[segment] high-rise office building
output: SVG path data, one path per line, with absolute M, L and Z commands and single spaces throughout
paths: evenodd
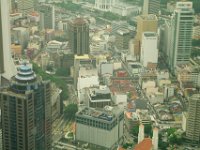
M 153 14 L 158 15 L 160 10 L 160 0 L 143 0 L 143 15 Z
M 142 15 L 138 17 L 137 18 L 137 32 L 134 43 L 134 54 L 137 56 L 135 57 L 140 56 L 140 50 L 142 42 L 142 36 L 144 32 L 153 32 L 157 33 L 158 25 L 158 20 L 156 16 L 152 14 L 149 15 Z
M 117 29 L 116 36 L 116 46 L 119 51 L 125 50 L 129 48 L 129 42 L 131 38 L 130 31 L 128 29 L 122 28 L 118 30 Z
M 173 35 L 171 38 L 173 38 L 172 42 L 172 46 L 169 58 L 169 62 L 170 68 L 174 73 L 177 65 L 181 64 L 185 64 L 189 62 L 191 53 L 192 45 L 192 35 L 193 29 L 194 15 L 194 11 L 192 7 L 192 2 L 177 2 L 176 4 L 176 8 L 173 15 L 172 31 Z
M 0 76 L 1 74 L 0 78 L 2 77 L 8 80 L 15 74 L 16 74 L 16 69 L 13 61 L 11 57 L 11 51 L 10 44 L 11 46 L 10 31 L 9 13 L 9 4 L 7 0 L 1 0 L 0 3 Z M 0 86 L 1 84 L 1 79 L 0 81 Z
M 51 147 L 51 111 L 50 88 L 50 83 L 46 81 L 42 81 L 41 77 L 37 77 L 30 67 L 27 65 L 22 65 L 19 69 L 17 75 L 12 77 L 10 87 L 3 89 L 0 93 L 0 97 L 2 116 L 3 145 L 3 149 L 6 150 L 49 150 Z
M 71 49 L 74 54 L 80 55 L 89 54 L 90 50 L 89 49 L 89 25 L 87 21 L 83 18 L 82 17 L 78 17 L 73 20 L 71 20 L 68 24 L 69 43 Z
M 44 4 L 40 6 L 40 11 L 39 9 L 40 13 L 40 27 L 42 30 L 45 29 L 55 29 L 55 9 L 53 5 Z
M 200 141 L 200 116 L 199 118 L 200 114 L 200 94 L 194 94 L 189 100 L 189 104 L 188 115 L 186 129 L 186 138 L 191 141 L 195 143 L 199 143 Z
M 34 0 L 18 0 L 17 2 L 17 6 L 18 12 L 20 12 L 24 15 L 31 13 L 34 9 Z
M 153 66 L 149 64 L 154 64 L 156 66 L 157 66 L 158 58 L 158 50 L 157 46 L 158 40 L 157 34 L 154 32 L 144 32 L 142 37 L 141 54 L 140 60 L 144 67 L 148 67 Z

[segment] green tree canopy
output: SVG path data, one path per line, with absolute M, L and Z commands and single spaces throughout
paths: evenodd
M 78 110 L 78 108 L 77 104 L 70 104 L 64 108 L 64 117 L 69 120 L 74 120 L 75 119 L 75 115 Z

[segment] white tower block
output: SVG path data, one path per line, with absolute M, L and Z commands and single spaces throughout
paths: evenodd
M 1 17 L 0 15 L 2 22 L 2 29 L 1 28 L 0 30 L 2 30 L 2 37 L 3 48 L 4 66 L 4 73 L 1 75 L 9 81 L 12 76 L 16 75 L 17 71 L 12 58 L 11 55 L 11 41 L 10 26 L 9 9 L 9 5 L 8 0 L 1 0 L 1 5 L 0 3 L 1 11 Z
M 153 130 L 152 145 L 153 143 L 153 150 L 158 150 L 158 132 L 159 132 L 158 128 L 155 127 Z
M 138 145 L 142 140 L 143 142 L 144 136 L 144 125 L 142 123 L 139 127 L 138 140 Z

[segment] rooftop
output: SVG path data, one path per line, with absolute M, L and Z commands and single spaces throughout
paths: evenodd
M 144 36 L 149 37 L 156 37 L 158 35 L 154 32 L 144 32 Z
M 102 121 L 109 122 L 113 120 L 115 118 L 117 117 L 115 116 L 119 116 L 119 114 L 124 110 L 122 110 L 118 107 L 105 106 L 102 110 L 102 108 L 98 108 L 98 109 L 87 107 L 83 108 L 81 111 L 77 112 L 76 116 L 77 115 L 84 116 L 88 118 L 88 117 L 90 118 L 94 118 Z
M 153 146 L 152 144 L 152 140 L 149 138 L 145 138 L 144 140 L 135 146 L 134 150 L 151 150 Z

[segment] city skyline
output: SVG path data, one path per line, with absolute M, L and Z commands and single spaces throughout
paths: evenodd
M 196 150 L 200 148 L 199 110 L 200 94 L 200 13 L 198 9 L 200 1 L 192 0 L 95 0 L 1 0 L 0 5 L 0 138 L 0 149 L 5 150 L 60 150 L 64 149 L 111 150 L 143 150 L 192 149 Z

